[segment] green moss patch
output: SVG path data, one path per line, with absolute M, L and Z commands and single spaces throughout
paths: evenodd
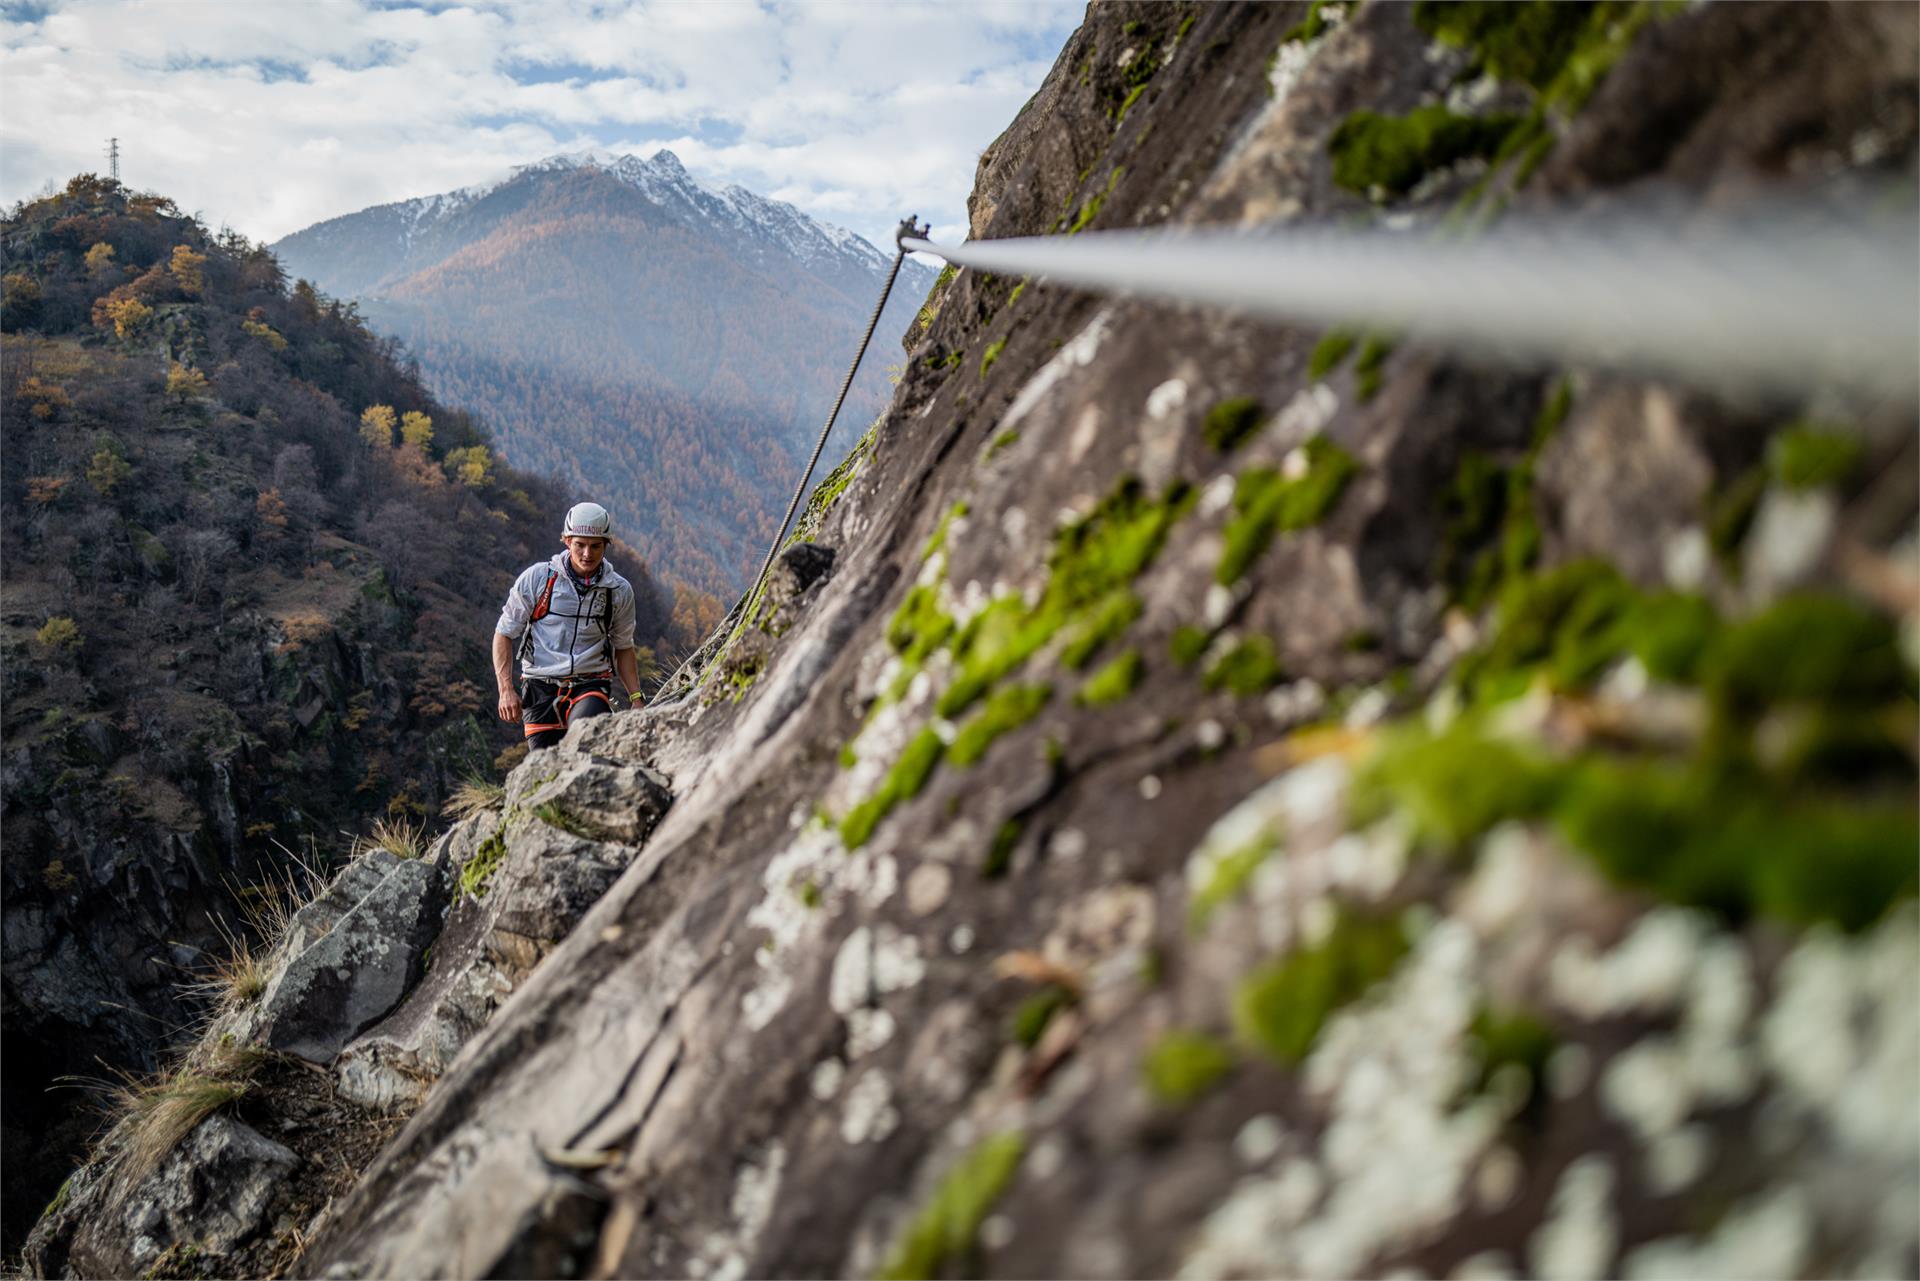
M 1546 102 L 1570 114 L 1578 112 L 1645 25 L 1670 6 L 1612 0 L 1595 3 L 1562 3 L 1557 0 L 1524 0 L 1514 3 L 1479 0 L 1421 0 L 1413 9 L 1414 22 L 1439 41 L 1470 51 L 1475 59 L 1467 74 L 1483 73 L 1531 85 Z
M 1227 689 L 1239 697 L 1249 697 L 1269 690 L 1282 679 L 1284 672 L 1271 643 L 1265 636 L 1255 635 L 1241 640 L 1219 658 L 1205 673 L 1202 684 L 1209 690 Z
M 1512 819 L 1550 821 L 1613 880 L 1674 902 L 1704 908 L 1738 924 L 1758 914 L 1802 926 L 1822 919 L 1855 931 L 1877 920 L 1892 902 L 1914 891 L 1920 824 L 1910 798 L 1871 794 L 1849 797 L 1792 787 L 1706 759 L 1690 763 L 1589 754 L 1563 761 L 1461 723 L 1438 737 L 1413 728 L 1388 744 L 1359 771 L 1352 798 L 1357 821 L 1366 821 L 1396 807 L 1412 821 L 1422 840 L 1457 851 L 1499 822 Z
M 1323 437 L 1315 437 L 1303 446 L 1308 463 L 1304 474 L 1289 480 L 1273 469 L 1251 468 L 1237 478 L 1234 499 L 1235 513 L 1224 529 L 1225 549 L 1216 572 L 1217 581 L 1228 586 L 1238 581 L 1278 533 L 1313 526 L 1332 508 L 1359 466 L 1344 449 Z
M 1062 658 L 1072 666 L 1083 664 L 1138 614 L 1130 585 L 1156 556 L 1170 527 L 1190 508 L 1191 491 L 1177 485 L 1161 500 L 1148 497 L 1134 478 L 1127 478 L 1092 512 L 1056 534 L 1048 582 L 1040 600 L 1030 608 L 1020 597 L 1000 597 L 977 614 L 952 642 L 958 673 L 937 704 L 940 714 L 950 717 L 964 710 L 1062 631 L 1069 632 Z
M 1758 914 L 1801 926 L 1828 920 L 1850 932 L 1877 922 L 1892 902 L 1914 894 L 1920 825 L 1910 798 L 1895 801 L 1816 796 L 1784 797 L 1766 787 L 1675 769 L 1666 763 L 1589 760 L 1569 770 L 1556 816 L 1563 834 L 1615 880 L 1675 902 L 1710 910 L 1736 924 Z
M 1590 559 L 1572 562 L 1542 574 L 1514 581 L 1503 594 L 1498 610 L 1497 627 L 1492 641 L 1461 664 L 1459 682 L 1472 696 L 1498 698 L 1520 693 L 1538 670 L 1546 673 L 1558 689 L 1579 689 L 1624 650 L 1620 625 L 1635 601 L 1636 591 L 1606 562 Z
M 1076 701 L 1085 706 L 1093 707 L 1110 705 L 1124 700 L 1138 685 L 1144 674 L 1144 662 L 1138 651 L 1129 649 L 1104 666 L 1085 682 L 1076 696 Z
M 1206 651 L 1210 643 L 1209 633 L 1203 629 L 1187 625 L 1180 625 L 1169 638 L 1169 652 L 1174 661 L 1182 667 L 1190 667 L 1199 661 Z
M 961 726 L 948 750 L 949 759 L 956 766 L 969 766 L 982 758 L 995 739 L 1029 721 L 1038 714 L 1051 697 L 1052 689 L 1047 685 L 1011 685 L 995 691 L 978 712 Z
M 1890 620 L 1843 597 L 1804 591 L 1784 597 L 1758 615 L 1730 626 L 1700 661 L 1702 681 L 1718 710 L 1746 724 L 1768 708 L 1786 702 L 1814 703 L 1834 708 L 1869 708 L 1912 696 L 1913 677 L 1901 654 L 1896 629 Z
M 1328 937 L 1318 945 L 1260 965 L 1240 982 L 1233 999 L 1233 1020 L 1236 1032 L 1245 1043 L 1281 1064 L 1291 1067 L 1303 1061 L 1329 1017 L 1393 973 L 1409 945 L 1399 922 L 1342 911 Z
M 1149 1091 L 1159 1101 L 1177 1106 L 1189 1103 L 1209 1091 L 1234 1068 L 1235 1060 L 1231 1047 L 1216 1037 L 1192 1030 L 1175 1030 L 1160 1036 L 1142 1061 L 1142 1076 Z
M 1037 1044 L 1055 1015 L 1077 1003 L 1072 991 L 1059 984 L 1049 984 L 1022 1001 L 1011 1017 L 1008 1028 L 1010 1038 L 1024 1047 L 1031 1048 Z
M 1202 423 L 1202 436 L 1214 449 L 1224 452 L 1233 450 L 1258 428 L 1264 416 L 1263 407 L 1258 400 L 1247 396 L 1221 401 L 1209 411 Z
M 1524 1071 L 1537 1093 L 1544 1078 L 1547 1063 L 1559 1043 L 1551 1026 L 1525 1010 L 1499 1010 L 1483 1006 L 1476 1014 L 1469 1028 L 1470 1051 L 1479 1066 L 1474 1089 L 1476 1093 L 1485 1091 L 1504 1068 L 1516 1067 Z
M 492 878 L 504 861 L 507 852 L 503 834 L 495 831 L 462 866 L 459 876 L 459 887 L 462 892 L 472 898 L 484 898 Z
M 1436 572 L 1452 588 L 1455 600 L 1469 609 L 1479 609 L 1507 583 L 1531 568 L 1537 559 L 1541 538 L 1533 497 L 1534 472 L 1539 455 L 1567 418 L 1572 404 L 1572 385 L 1562 378 L 1550 388 L 1536 417 L 1531 445 L 1525 455 L 1509 468 L 1479 450 L 1466 451 L 1442 500 L 1443 537 Z
M 590 828 L 566 812 L 557 802 L 549 801 L 535 807 L 532 812 L 535 816 L 548 825 L 572 835 L 588 839 L 597 839 Z
M 1557 795 L 1559 773 L 1555 764 L 1530 748 L 1505 739 L 1494 738 L 1463 722 L 1436 737 L 1415 726 L 1385 737 L 1380 746 L 1356 774 L 1350 800 L 1356 822 L 1369 823 L 1396 809 L 1408 816 L 1418 839 L 1447 851 L 1460 851 L 1499 821 L 1544 815 Z
M 1130 590 L 1117 589 L 1108 593 L 1084 613 L 1082 620 L 1074 626 L 1060 653 L 1061 662 L 1069 668 L 1077 671 L 1085 668 L 1095 654 L 1123 633 L 1143 613 L 1143 605 L 1137 595 Z
M 1394 340 L 1383 334 L 1374 333 L 1367 336 L 1356 359 L 1354 372 L 1356 396 L 1361 404 L 1369 403 L 1378 393 L 1382 384 L 1384 363 L 1395 348 Z
M 1066 229 L 1066 234 L 1075 235 L 1089 225 L 1097 216 L 1103 206 L 1105 198 L 1114 190 L 1124 173 L 1124 165 L 1111 170 L 1104 189 L 1091 195 L 1080 207 L 1078 212 Z M 1142 59 L 1148 55 L 1143 52 Z
M 1757 466 L 1742 473 L 1708 496 L 1705 514 L 1705 527 L 1710 546 L 1722 568 L 1737 579 L 1739 571 L 1739 553 L 1756 516 L 1769 481 L 1768 468 Z
M 985 349 L 980 366 L 980 375 L 984 380 L 1006 345 L 1006 339 L 1002 338 L 992 343 Z
M 1335 329 L 1327 332 L 1317 343 L 1310 356 L 1308 370 L 1310 378 L 1321 381 L 1335 371 L 1353 351 L 1358 341 L 1358 336 L 1355 331 L 1348 329 Z
M 925 728 L 910 741 L 874 795 L 856 805 L 841 822 L 842 841 L 849 850 L 857 849 L 867 841 L 881 820 L 899 804 L 918 794 L 945 751 L 945 745 L 931 728 Z
M 1337 9 L 1345 8 L 1340 0 L 1312 0 L 1305 17 L 1286 32 L 1281 39 L 1281 44 L 1296 43 L 1309 43 L 1319 38 L 1329 30 L 1332 25 L 1324 11 L 1331 6 Z
M 1203 930 L 1216 910 L 1239 896 L 1255 870 L 1280 848 L 1280 839 L 1272 830 L 1264 830 L 1244 844 L 1215 859 L 1204 883 L 1192 892 L 1189 905 L 1189 927 L 1196 933 Z
M 970 510 L 969 504 L 964 501 L 954 503 L 942 517 L 922 551 L 920 560 L 923 564 L 937 554 L 944 552 L 951 527 L 955 521 L 968 515 Z
M 1003 876 L 1011 865 L 1012 857 L 1022 831 L 1022 824 L 1017 820 L 1008 820 L 999 827 L 983 861 L 981 871 L 984 878 L 993 879 Z
M 1350 115 L 1333 131 L 1328 144 L 1336 184 L 1367 197 L 1378 191 L 1390 196 L 1404 195 L 1430 173 L 1471 157 L 1489 158 L 1498 152 L 1510 132 L 1520 125 L 1522 117 L 1510 115 L 1471 117 L 1456 115 L 1440 104 L 1432 104 L 1398 117 L 1361 110 Z
M 1025 1137 L 1016 1131 L 986 1139 L 961 1158 L 906 1229 L 879 1274 L 883 1281 L 926 1281 L 949 1272 L 971 1271 L 979 1227 L 1017 1172 L 1025 1151 Z
M 1844 483 L 1857 468 L 1862 455 L 1859 440 L 1844 431 L 1803 421 L 1783 430 L 1769 441 L 1767 463 L 1772 475 L 1782 485 L 1796 489 L 1812 489 Z

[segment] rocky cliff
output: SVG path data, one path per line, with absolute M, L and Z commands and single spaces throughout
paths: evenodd
M 372 865 L 282 942 L 269 995 L 228 1013 L 189 1070 L 238 1090 L 144 1148 L 132 1120 L 36 1232 L 28 1263 L 46 1271 L 293 1269 L 311 1276 L 820 1275 L 1880 1275 L 1920 1268 L 1915 771 L 1916 497 L 1913 405 L 1860 404 L 1842 388 L 1809 388 L 1805 404 L 1737 403 L 1595 367 L 1493 370 L 1380 333 L 1308 333 L 962 272 L 938 289 L 891 408 L 816 497 L 770 588 L 692 698 L 591 722 L 517 768 L 498 804 L 446 833 L 418 870 Z M 1919 19 L 1893 6 L 1095 5 L 1030 105 L 982 160 L 972 216 L 985 238 L 1151 224 L 1391 220 L 1485 228 L 1507 202 L 1594 202 L 1656 180 L 1723 202 L 1757 186 L 1843 185 L 1863 170 L 1913 174 Z M 380 1154 L 359 1172 L 292 1145 L 326 1106 L 363 1118 L 346 1150 Z M 285 1074 L 314 1081 L 290 1115 Z

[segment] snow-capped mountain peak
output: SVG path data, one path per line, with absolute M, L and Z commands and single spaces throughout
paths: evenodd
M 673 151 L 663 148 L 646 157 L 591 149 L 558 153 L 513 168 L 503 177 L 455 190 L 375 207 L 314 226 L 282 242 L 293 256 L 316 269 L 325 263 L 325 274 L 351 293 L 374 293 L 461 245 L 488 234 L 496 219 L 540 202 L 537 187 L 588 174 L 602 176 L 639 195 L 660 216 L 707 238 L 719 238 L 733 255 L 772 272 L 795 266 L 849 282 L 884 274 L 893 256 L 849 229 L 814 218 L 789 202 L 756 193 L 738 184 L 712 187 L 693 174 Z M 903 267 L 902 287 L 924 293 L 933 273 L 911 261 Z

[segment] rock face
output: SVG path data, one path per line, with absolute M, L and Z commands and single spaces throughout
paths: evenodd
M 773 629 L 751 616 L 693 696 L 648 711 L 593 719 L 513 771 L 500 810 L 454 828 L 432 855 L 463 888 L 420 987 L 335 1064 L 355 1097 L 416 1111 L 313 1231 L 299 1271 L 325 1277 L 530 1275 L 1623 1276 L 1913 1272 L 1920 1264 L 1920 1029 L 1913 711 L 1920 541 L 1911 407 L 1850 404 L 1844 388 L 1810 389 L 1809 405 L 1736 405 L 1600 368 L 1486 369 L 1379 334 L 1308 333 L 960 272 L 940 295 L 889 413 L 810 509 L 804 539 L 835 550 L 831 576 L 782 588 Z M 1713 194 L 1914 163 L 1917 18 L 1911 10 L 1711 5 L 1685 10 L 1099 4 L 980 172 L 975 228 L 991 238 L 1145 224 L 1386 218 L 1483 230 L 1503 201 L 1597 197 L 1656 178 Z
M 225 1253 L 260 1228 L 271 1197 L 298 1159 L 290 1149 L 225 1116 L 214 1116 L 197 1128 L 167 1160 L 135 1188 L 123 1203 L 125 1214 L 116 1221 L 89 1223 L 79 1247 L 104 1261 L 121 1253 L 137 1269 L 144 1269 L 169 1250 L 188 1243 L 213 1254 Z
M 264 1044 L 322 1065 L 330 1063 L 350 1040 L 394 1008 L 422 971 L 425 952 L 437 933 L 446 897 L 446 873 L 433 863 L 400 859 L 376 850 L 360 862 L 372 884 L 312 942 L 298 950 L 264 996 Z M 351 868 L 342 880 L 361 880 Z M 315 927 L 309 921 L 295 926 L 300 931 Z
M 383 1111 L 411 1110 L 466 1043 L 633 861 L 640 845 L 673 802 L 663 777 L 646 768 L 575 751 L 571 737 L 562 747 L 530 758 L 509 780 L 505 812 L 469 818 L 442 838 L 430 856 L 452 869 L 462 891 L 435 943 L 432 967 L 401 1008 L 344 1050 L 336 1069 L 342 1095 Z

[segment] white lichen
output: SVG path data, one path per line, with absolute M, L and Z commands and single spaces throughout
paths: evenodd
M 892 1103 L 892 1088 L 886 1076 L 878 1070 L 870 1070 L 858 1080 L 848 1093 L 842 1117 L 841 1136 L 849 1145 L 882 1141 L 897 1127 L 899 1116 Z

